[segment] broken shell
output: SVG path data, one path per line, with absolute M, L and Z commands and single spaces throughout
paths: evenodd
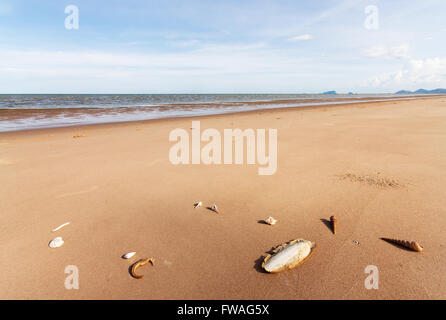
M 382 240 L 400 245 L 401 246 L 405 247 L 417 252 L 422 252 L 423 250 L 423 246 L 414 241 L 410 241 L 395 239 L 385 238 L 381 238 Z
M 262 264 L 262 268 L 266 271 L 270 273 L 276 273 L 290 269 L 294 268 L 304 262 L 310 255 L 315 247 L 315 243 L 307 240 L 301 239 L 297 239 L 284 244 L 277 247 L 274 251 L 273 255 L 268 254 L 265 258 Z
M 332 230 L 334 234 L 336 234 L 337 220 L 335 216 L 331 216 L 330 219 L 332 226 Z
M 128 259 L 132 257 L 137 253 L 135 252 L 130 252 L 125 254 L 121 257 L 124 259 Z
M 201 201 L 199 202 L 194 204 L 194 208 L 196 208 L 202 206 L 202 202 Z
M 219 212 L 216 205 L 214 204 L 211 206 L 206 208 L 209 210 L 213 211 L 217 213 L 219 213 Z
M 275 225 L 277 221 L 277 220 L 270 216 L 271 217 L 269 217 L 263 221 L 266 221 L 264 222 L 270 225 Z
M 131 268 L 131 276 L 137 279 L 141 279 L 145 276 L 141 275 L 137 275 L 135 272 L 138 267 L 143 266 L 150 262 L 153 266 L 154 265 L 155 259 L 153 258 L 148 258 L 144 259 L 141 259 L 134 263 Z
M 48 243 L 50 244 L 48 244 L 50 248 L 56 248 L 62 246 L 64 243 L 63 239 L 61 238 L 63 237 L 57 237 L 55 238 Z
M 70 222 L 67 222 L 63 224 L 52 230 L 52 232 L 55 232 L 70 224 Z

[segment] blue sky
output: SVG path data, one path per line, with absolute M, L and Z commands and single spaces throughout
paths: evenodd
M 407 89 L 446 87 L 446 0 L 399 0 L 390 1 L 334 0 L 309 1 L 287 0 L 161 0 L 155 1 L 129 0 L 125 1 L 41 0 L 0 0 L 0 93 L 314 93 L 330 90 L 341 92 L 379 93 Z M 79 10 L 79 30 L 65 29 L 65 8 L 69 5 L 76 5 Z M 371 4 L 378 9 L 379 25 L 377 29 L 366 29 L 365 22 L 368 16 L 364 9 Z

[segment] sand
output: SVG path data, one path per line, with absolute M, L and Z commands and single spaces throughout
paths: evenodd
M 0 133 L 0 299 L 446 299 L 446 293 L 446 208 L 446 97 L 421 100 L 382 102 L 311 108 L 292 108 L 213 116 L 96 125 Z M 258 176 L 258 165 L 172 165 L 169 160 L 169 132 L 176 128 L 190 129 L 192 119 L 201 121 L 202 130 L 206 128 L 276 128 L 278 132 L 278 171 L 272 176 Z M 311 257 L 296 269 L 279 274 L 268 274 L 261 271 L 262 256 L 275 246 L 297 237 L 315 241 L 317 246 Z M 412 252 L 382 241 L 380 236 L 419 241 L 426 249 L 421 253 Z M 131 263 L 144 257 L 155 257 L 155 266 L 147 265 L 137 270 L 145 277 L 139 281 L 128 274 Z M 79 289 L 65 289 L 65 267 L 75 265 L 79 272 Z M 379 269 L 379 289 L 365 289 L 366 269 L 371 264 Z M 198 201 L 206 205 L 217 204 L 221 213 L 217 214 L 202 207 L 194 209 L 193 204 Z M 325 222 L 334 214 L 338 220 L 337 235 L 333 234 Z M 65 242 L 61 248 L 48 248 L 49 240 L 62 236 Z M 269 226 L 258 222 L 270 216 L 279 220 L 275 226 Z M 131 250 L 138 253 L 126 261 L 120 257 Z M 71 223 L 55 233 L 50 231 L 66 222 Z

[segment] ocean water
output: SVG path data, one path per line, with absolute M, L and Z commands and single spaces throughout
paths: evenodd
M 350 95 L 280 94 L 115 94 L 80 95 L 60 94 L 53 95 L 0 95 L 0 131 L 11 131 L 74 125 L 154 119 L 206 115 L 239 112 L 262 109 L 332 104 L 347 103 L 352 103 L 360 101 L 384 101 L 394 99 L 410 99 L 415 97 L 389 94 Z

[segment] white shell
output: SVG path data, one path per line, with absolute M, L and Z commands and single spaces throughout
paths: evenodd
M 48 243 L 50 244 L 48 244 L 50 248 L 56 248 L 62 246 L 64 243 L 63 239 L 61 238 L 63 237 L 57 237 L 55 238 Z
M 59 230 L 65 226 L 70 224 L 70 222 L 67 222 L 63 224 L 56 228 L 51 231 L 54 232 L 55 232 Z
M 212 206 L 208 207 L 208 209 L 217 213 L 218 213 L 218 210 L 216 205 L 214 203 Z
M 125 254 L 121 257 L 124 259 L 128 259 L 132 257 L 137 253 L 135 252 L 130 252 Z
M 201 201 L 199 202 L 194 204 L 194 208 L 196 208 L 202 206 L 202 202 Z
M 265 222 L 270 225 L 275 225 L 277 221 L 277 220 L 270 216 L 269 218 L 265 219 Z
M 303 260 L 309 256 L 315 244 L 310 241 L 301 239 L 297 239 L 297 240 L 285 245 L 281 247 L 279 251 L 268 259 L 262 266 L 268 272 L 274 273 L 290 269 L 300 264 Z

